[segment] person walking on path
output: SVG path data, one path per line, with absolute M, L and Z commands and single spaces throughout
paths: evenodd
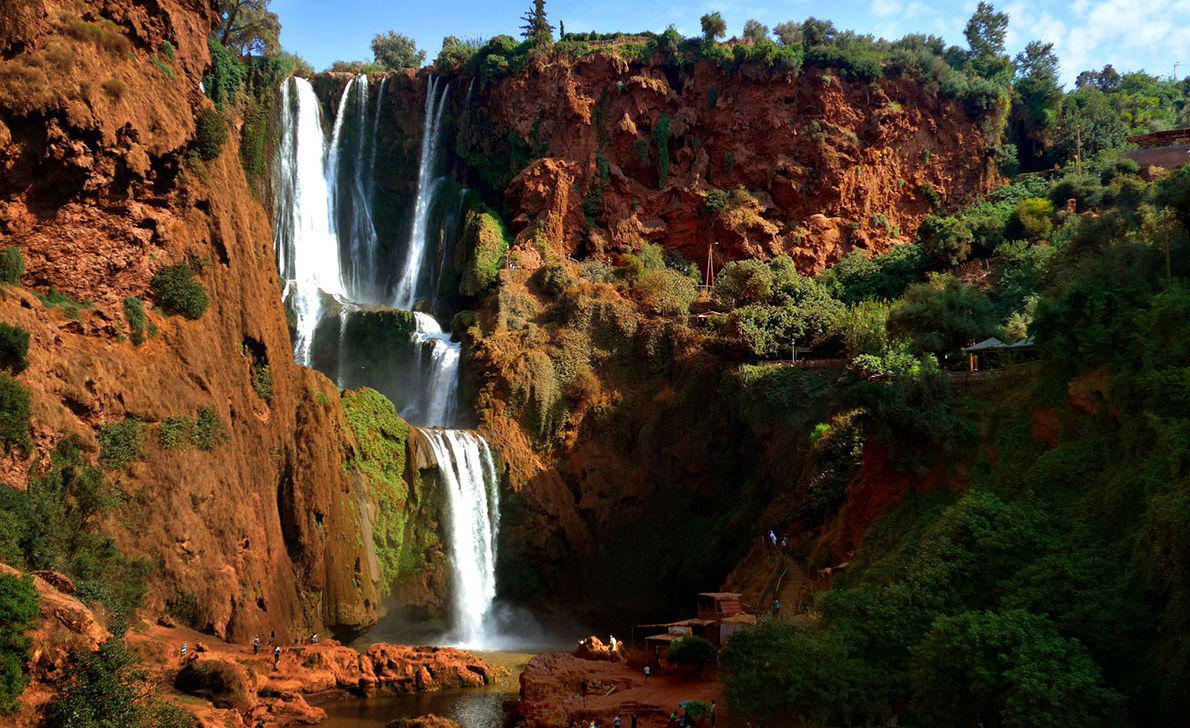
M 621 716 L 618 714 L 614 716 L 613 723 L 613 728 L 621 728 L 622 724 Z
M 779 618 L 780 613 L 781 609 L 781 604 L 780 599 L 775 599 L 773 605 L 773 618 L 775 619 Z
M 281 654 L 281 649 L 279 645 L 275 645 L 273 653 L 273 670 L 277 671 L 279 667 L 279 662 Z
M 643 672 L 644 676 L 644 681 L 647 683 L 651 673 L 651 669 L 650 666 L 646 665 Z
M 712 728 L 716 728 L 717 724 L 717 703 L 714 701 L 712 701 L 710 707 L 709 713 L 710 719 L 710 723 Z
M 185 641 L 181 644 L 180 651 L 180 659 L 183 663 L 186 659 L 188 650 L 188 645 Z
M 252 642 L 252 649 L 253 655 L 257 655 L 259 653 L 260 641 L 259 635 L 255 635 Z

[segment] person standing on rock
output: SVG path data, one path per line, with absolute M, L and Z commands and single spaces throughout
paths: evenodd
M 651 669 L 650 666 L 646 665 L 643 672 L 644 676 L 644 681 L 647 683 L 651 673 Z
M 183 663 L 186 658 L 188 649 L 188 645 L 185 641 L 181 644 L 180 651 L 180 659 Z
M 278 670 L 279 666 L 279 662 L 281 654 L 281 649 L 279 645 L 275 645 L 273 653 L 273 669 L 274 671 Z
M 259 653 L 260 641 L 259 635 L 254 635 L 252 643 L 252 647 L 253 655 L 257 655 Z
M 774 619 L 779 618 L 780 613 L 781 609 L 781 603 L 779 599 L 775 599 L 773 606 L 773 615 Z

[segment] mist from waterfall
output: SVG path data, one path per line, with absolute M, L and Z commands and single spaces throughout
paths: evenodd
M 479 433 L 451 428 L 459 425 L 459 367 L 461 347 L 431 314 L 414 308 L 428 305 L 437 310 L 440 277 L 448 262 L 465 203 L 466 190 L 445 198 L 443 189 L 458 189 L 439 171 L 449 84 L 432 76 L 428 77 L 415 197 L 412 202 L 408 237 L 397 246 L 398 265 L 391 276 L 374 215 L 377 196 L 378 152 L 386 77 L 382 77 L 373 103 L 368 76 L 359 74 L 342 89 L 328 130 L 311 83 L 292 77 L 282 87 L 281 137 L 276 158 L 276 248 L 287 300 L 294 313 L 294 354 L 299 364 L 322 367 L 343 386 L 364 384 L 388 392 L 401 392 L 400 414 L 420 431 L 435 456 L 447 512 L 448 549 L 452 565 L 453 640 L 474 647 L 494 638 L 487 627 L 496 590 L 495 563 L 499 521 L 498 476 L 491 450 Z M 347 369 L 351 317 L 383 310 L 387 306 L 413 313 L 414 329 L 409 340 L 413 365 L 399 371 L 399 381 L 384 381 L 384 367 Z

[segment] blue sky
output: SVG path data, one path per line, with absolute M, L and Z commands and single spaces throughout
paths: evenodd
M 1190 0 L 1016 0 L 994 4 L 1010 14 L 1009 50 L 1014 53 L 1035 37 L 1054 43 L 1062 63 L 1062 80 L 1069 84 L 1079 71 L 1111 63 L 1120 71 L 1143 69 L 1162 76 L 1170 76 L 1179 61 L 1178 76 L 1190 74 Z M 894 38 L 913 31 L 940 35 L 953 44 L 963 44 L 962 30 L 977 1 L 946 2 L 919 0 L 837 0 L 827 3 L 798 0 L 648 1 L 634 0 L 548 0 L 547 7 L 552 22 L 564 21 L 568 32 L 662 30 L 672 23 L 685 35 L 697 35 L 700 15 L 718 9 L 728 22 L 729 34 L 738 33 L 746 19 L 755 18 L 771 26 L 785 20 L 801 20 L 809 16 L 831 19 L 838 27 Z M 370 59 L 369 41 L 376 33 L 390 29 L 413 36 L 433 60 L 445 35 L 486 38 L 503 33 L 518 35 L 519 17 L 530 4 L 529 0 L 444 0 L 411 2 L 394 0 L 273 0 L 272 5 L 283 23 L 282 42 L 287 50 L 300 54 L 321 70 L 335 60 Z

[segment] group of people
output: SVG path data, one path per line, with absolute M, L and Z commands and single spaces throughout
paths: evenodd
M 187 642 L 183 641 L 180 647 L 179 653 L 181 662 L 185 663 L 187 659 L 197 659 L 197 649 L 191 652 Z M 281 654 L 281 646 L 275 642 L 275 632 L 273 638 L 274 643 L 273 652 L 273 670 L 278 671 Z M 261 647 L 261 640 L 259 635 L 254 635 L 251 645 L 253 655 L 258 655 Z M 312 633 L 308 639 L 309 644 L 318 644 L 318 637 L 317 633 Z M 300 644 L 302 640 L 295 640 L 295 644 Z
M 684 707 L 679 705 L 670 714 L 667 725 L 668 728 L 693 728 L 695 724 L 694 719 Z M 599 719 L 593 719 L 585 726 L 572 719 L 569 723 L 569 728 L 604 728 L 608 726 Z M 709 708 L 707 717 L 712 728 L 717 727 L 717 703 L 712 701 Z M 610 728 L 624 728 L 623 718 L 617 713 L 610 723 Z M 628 728 L 637 728 L 637 714 L 635 711 L 630 715 Z

